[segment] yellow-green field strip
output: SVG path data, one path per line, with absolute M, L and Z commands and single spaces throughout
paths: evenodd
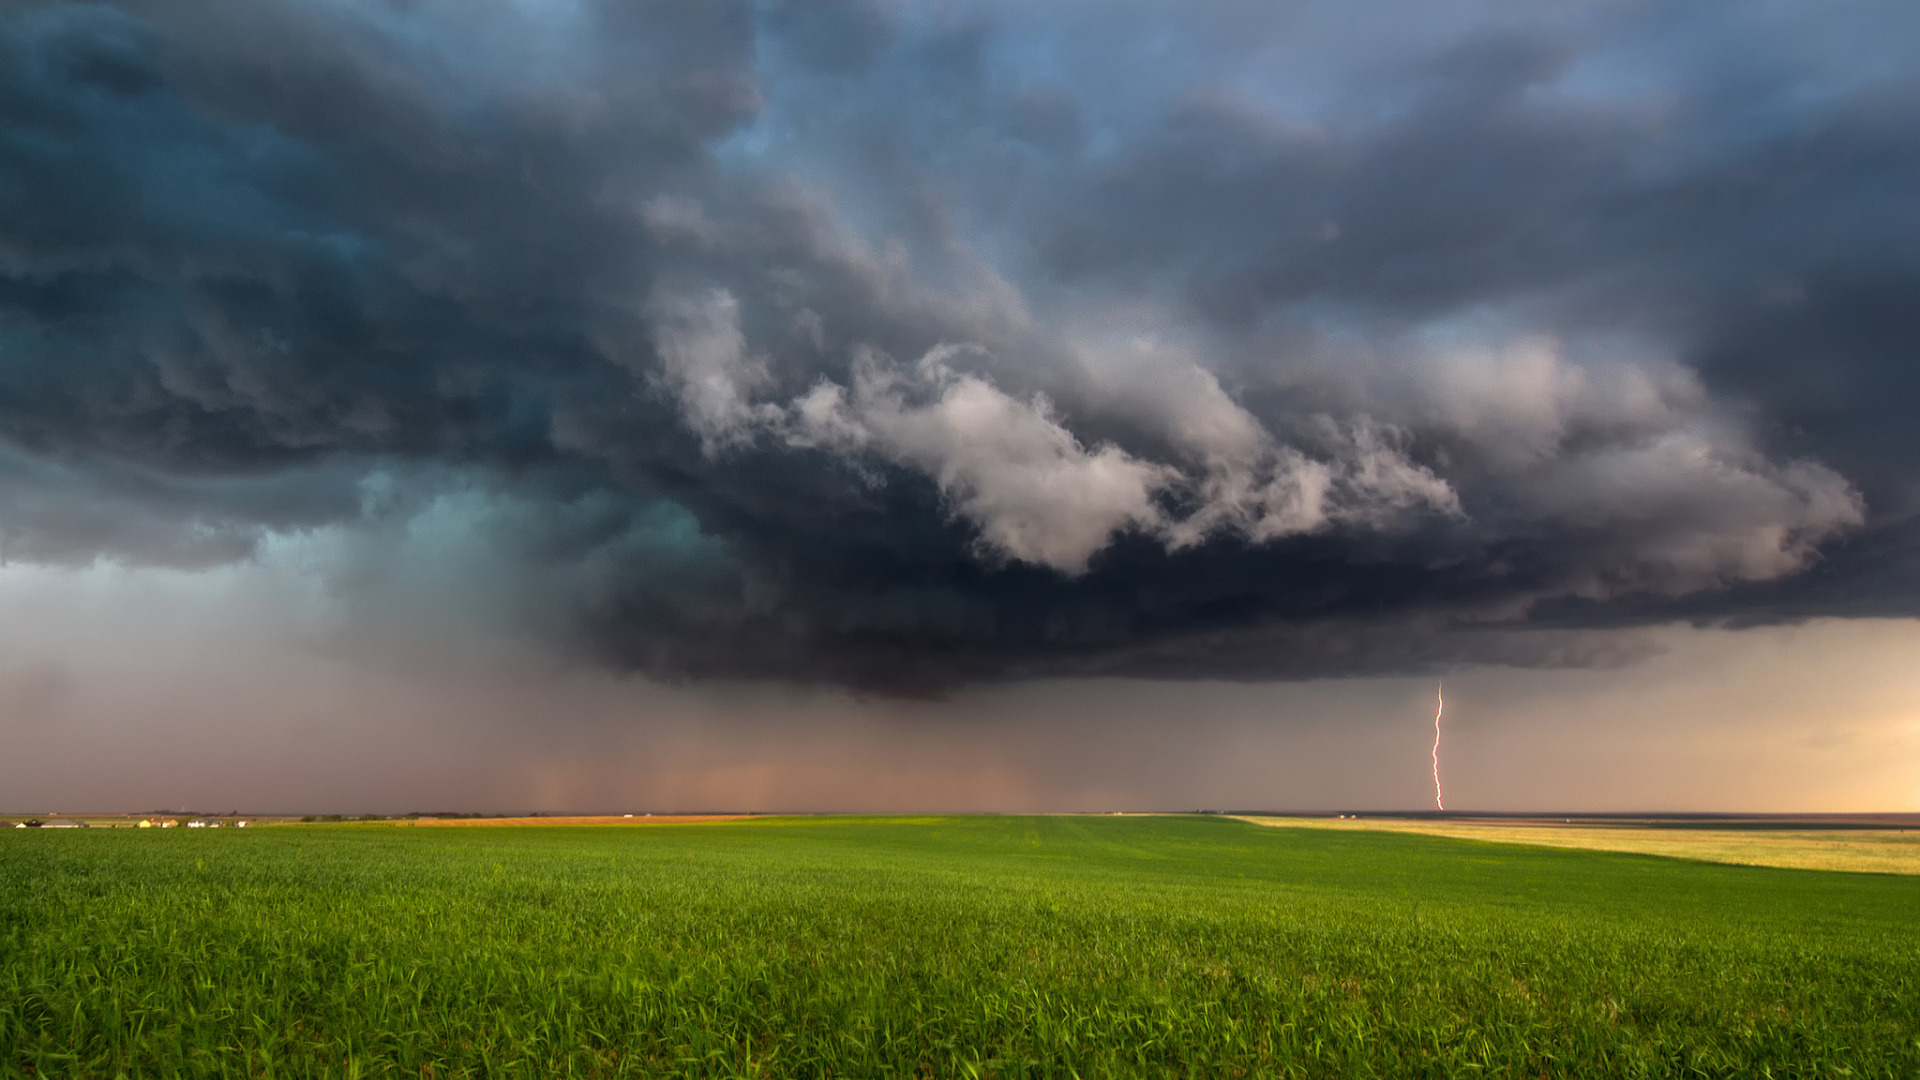
M 1685 829 L 1640 827 L 1485 823 L 1381 817 L 1347 818 L 1245 816 L 1240 819 L 1261 825 L 1341 830 L 1389 831 L 1516 844 L 1638 853 L 1742 865 L 1920 875 L 1920 831 L 1905 830 Z

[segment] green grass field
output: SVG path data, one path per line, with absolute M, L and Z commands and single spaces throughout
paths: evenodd
M 1517 847 L 1391 833 L 1267 828 L 1220 818 L 973 818 L 769 819 L 709 825 L 514 829 L 298 826 L 241 830 L 0 831 L 0 1071 L 25 1076 L 796 1076 L 809 1077 L 1134 1076 L 1920 1076 L 1920 878 L 1708 865 L 1633 855 Z

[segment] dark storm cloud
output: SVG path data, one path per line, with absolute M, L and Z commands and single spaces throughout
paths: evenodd
M 1327 10 L 1266 4 L 917 8 L 901 4 L 223 2 L 12 5 L 0 12 L 0 515 L 7 558 L 201 565 L 244 557 L 268 535 L 317 530 L 372 535 L 449 507 L 495 559 L 474 584 L 586 653 L 668 677 L 766 676 L 902 690 L 1047 674 L 1264 677 L 1409 669 L 1461 661 L 1605 663 L 1581 628 L 1673 618 L 1760 620 L 1920 607 L 1898 536 L 1915 510 L 1911 298 L 1920 278 L 1914 15 L 1882 9 L 1543 4 L 1521 16 L 1469 4 Z M 368 555 L 342 587 L 369 595 L 399 572 Z

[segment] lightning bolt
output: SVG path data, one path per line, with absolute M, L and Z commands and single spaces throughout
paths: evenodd
M 1437 686 L 1437 709 L 1434 723 L 1435 735 L 1432 751 L 1432 765 L 1437 809 L 1445 811 L 1438 763 L 1438 751 L 1440 743 L 1441 720 L 1444 710 L 1443 682 Z

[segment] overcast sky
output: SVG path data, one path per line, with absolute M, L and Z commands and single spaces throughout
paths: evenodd
M 508 0 L 129 0 L 108 4 L 0 2 L 0 644 L 0 808 L 647 809 L 1374 807 L 1429 805 L 1433 688 L 1448 680 L 1448 805 L 1463 808 L 1920 809 L 1920 200 L 1920 6 L 1880 3 L 971 3 Z

